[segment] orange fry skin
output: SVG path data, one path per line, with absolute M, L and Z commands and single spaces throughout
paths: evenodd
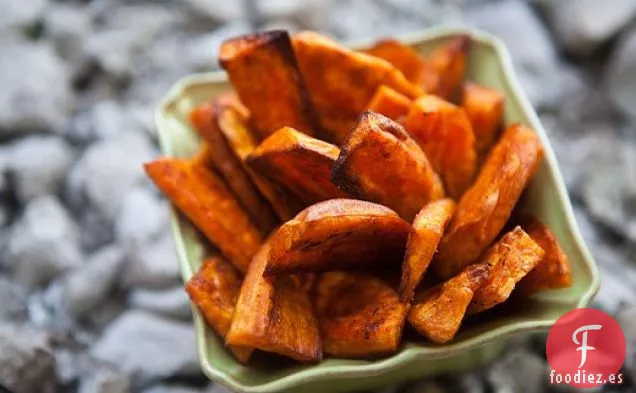
M 331 144 L 308 136 L 290 127 L 283 127 L 268 137 L 248 156 L 247 161 L 252 168 L 284 185 L 298 196 L 307 204 L 312 204 L 323 200 L 346 197 L 346 194 L 336 187 L 330 180 L 332 168 L 340 152 L 339 148 Z
M 231 148 L 218 126 L 214 103 L 205 103 L 191 110 L 189 115 L 190 121 L 199 134 L 205 141 L 202 153 L 206 162 L 211 162 L 221 175 L 230 189 L 248 213 L 256 225 L 264 235 L 269 234 L 278 224 L 278 219 L 267 201 L 263 198 L 245 170 L 239 159 Z
M 389 87 L 385 85 L 380 85 L 374 94 L 371 100 L 367 106 L 367 110 L 379 113 L 395 121 L 398 121 L 408 114 L 412 100 Z
M 336 357 L 353 358 L 363 358 L 395 353 L 399 345 L 408 306 L 400 302 L 398 295 L 391 287 L 379 278 L 356 272 L 329 272 L 321 275 L 317 282 L 315 304 L 325 353 Z
M 499 141 L 489 153 L 474 184 L 466 191 L 459 201 L 456 213 L 440 244 L 434 264 L 437 274 L 443 278 L 447 278 L 456 274 L 467 265 L 478 259 L 502 230 L 522 192 L 533 176 L 543 156 L 541 144 L 536 134 L 529 128 L 519 125 L 512 125 L 505 130 Z
M 257 145 L 249 126 L 248 111 L 240 106 L 237 101 L 227 97 L 221 96 L 216 101 L 215 105 L 219 129 L 241 163 L 243 168 L 259 191 L 268 201 L 279 218 L 284 222 L 294 217 L 305 205 L 288 190 L 250 167 L 247 162 L 249 155 L 256 149 Z
M 317 321 L 314 315 L 312 304 L 305 289 L 301 284 L 301 280 L 294 280 L 292 276 L 264 277 L 263 273 L 268 261 L 269 246 L 266 242 L 254 258 L 241 288 L 231 326 L 226 338 L 226 344 L 260 349 L 264 351 L 277 353 L 299 361 L 319 361 L 322 357 L 322 345 Z
M 503 120 L 504 102 L 504 97 L 502 93 L 495 89 L 482 86 L 469 82 L 464 85 L 461 105 L 471 123 L 476 140 L 476 146 L 478 153 L 482 154 L 486 152 L 496 139 Z
M 477 156 L 475 146 L 475 137 L 470 123 L 462 109 L 438 97 L 430 95 L 418 98 L 412 105 L 404 122 L 405 127 L 413 138 L 418 143 L 437 172 L 441 175 L 447 194 L 453 198 L 458 199 L 473 181 L 477 167 Z
M 349 199 L 333 199 L 315 204 L 305 209 L 292 220 L 282 225 L 270 238 L 270 254 L 265 274 L 270 275 L 354 269 L 380 265 L 384 266 L 397 265 L 402 258 L 404 251 L 410 226 L 393 211 L 387 207 L 364 201 Z
M 242 282 L 240 274 L 233 268 L 231 264 L 219 256 L 211 256 L 204 261 L 200 269 L 187 283 L 185 288 L 191 300 L 200 310 L 208 324 L 223 338 L 228 334 Z M 253 352 L 252 348 L 229 346 L 230 350 L 241 364 L 246 364 Z
M 457 102 L 460 97 L 462 84 L 464 80 L 468 54 L 470 48 L 471 40 L 470 36 L 466 35 L 460 35 L 455 37 L 434 52 L 431 57 L 425 60 L 425 69 L 423 76 L 422 87 L 427 93 L 436 95 L 452 102 Z
M 373 56 L 378 57 L 387 61 L 400 70 L 407 80 L 414 84 L 419 85 L 423 79 L 424 65 L 424 59 L 413 49 L 397 40 L 391 38 L 379 40 L 370 48 L 363 52 Z
M 252 114 L 252 119 L 260 137 L 264 138 L 284 126 L 290 126 L 310 135 L 321 129 L 319 121 L 298 66 L 288 33 L 281 30 L 274 30 L 254 34 L 250 34 L 229 39 L 222 44 L 219 54 L 220 65 L 227 71 L 230 80 L 241 100 Z
M 413 296 L 415 289 L 423 277 L 435 253 L 444 231 L 456 209 L 456 204 L 452 199 L 446 198 L 430 202 L 424 206 L 416 216 L 413 222 L 408 238 L 406 250 L 402 267 L 402 276 L 399 289 L 400 297 L 403 302 L 410 302 Z
M 486 264 L 475 264 L 469 266 L 457 275 L 449 280 L 417 294 L 416 299 L 409 312 L 408 321 L 419 333 L 431 341 L 440 344 L 446 343 L 454 338 L 460 327 L 466 313 L 467 308 L 471 302 L 475 292 L 488 278 L 491 267 Z
M 195 165 L 190 161 L 168 158 L 163 158 L 144 164 L 145 171 L 152 181 L 162 192 L 206 237 L 213 244 L 218 247 L 221 251 L 239 271 L 245 272 L 253 256 L 258 250 L 263 240 L 259 232 L 226 187 L 222 180 L 210 170 L 200 165 Z
M 344 141 L 356 119 L 364 110 L 378 87 L 383 84 L 410 98 L 415 98 L 423 93 L 420 88 L 407 81 L 400 71 L 388 62 L 376 57 L 350 50 L 319 34 L 312 32 L 300 32 L 291 39 L 299 66 L 317 110 L 323 126 L 328 133 L 324 136 L 328 142 L 339 144 Z M 336 122 L 330 119 L 336 117 Z
M 545 256 L 535 268 L 517 284 L 519 292 L 528 295 L 548 289 L 558 289 L 570 287 L 572 283 L 572 276 L 568 257 L 562 249 L 554 235 L 543 223 L 534 217 L 530 216 L 524 216 L 521 221 L 522 227 L 528 234 L 545 252 Z
M 530 272 L 543 259 L 545 252 L 522 228 L 518 226 L 506 234 L 486 252 L 481 262 L 490 266 L 492 270 L 487 280 L 475 293 L 467 311 L 469 315 L 475 314 L 489 309 L 507 300 L 518 282 Z
M 372 112 L 364 112 L 342 148 L 331 177 L 332 182 L 351 195 L 385 205 L 391 208 L 407 221 L 411 221 L 423 205 L 432 200 L 439 199 L 445 195 L 441 180 L 430 164 L 425 154 L 417 144 L 399 124 L 379 114 Z

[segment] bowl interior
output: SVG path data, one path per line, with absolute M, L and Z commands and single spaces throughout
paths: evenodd
M 553 231 L 571 261 L 574 285 L 566 290 L 550 291 L 531 299 L 502 306 L 466 323 L 452 343 L 441 346 L 432 344 L 409 334 L 397 355 L 372 361 L 328 359 L 316 365 L 295 365 L 279 359 L 263 356 L 246 367 L 238 364 L 224 347 L 223 341 L 207 327 L 198 311 L 194 309 L 194 319 L 202 368 L 207 375 L 239 391 L 277 391 L 315 380 L 335 379 L 373 375 L 398 369 L 411 363 L 430 363 L 434 371 L 435 359 L 446 358 L 499 340 L 506 335 L 523 332 L 544 330 L 550 327 L 559 316 L 574 308 L 586 306 L 598 288 L 598 275 L 594 263 L 577 230 L 569 200 L 552 150 L 539 120 L 521 92 L 513 74 L 508 56 L 500 41 L 482 33 L 473 32 L 474 41 L 470 56 L 468 79 L 487 86 L 494 87 L 505 93 L 505 124 L 520 122 L 533 128 L 540 136 L 546 151 L 545 160 L 522 200 L 523 210 L 530 212 L 546 223 Z M 199 143 L 198 137 L 187 122 L 187 113 L 193 106 L 213 98 L 221 92 L 230 89 L 223 73 L 192 75 L 178 83 L 165 99 L 155 115 L 162 152 L 168 156 L 189 157 L 196 151 Z M 183 279 L 187 281 L 200 266 L 205 246 L 190 223 L 175 213 L 173 217 L 173 228 Z M 421 53 L 429 53 L 453 35 L 463 31 L 437 29 L 403 38 Z

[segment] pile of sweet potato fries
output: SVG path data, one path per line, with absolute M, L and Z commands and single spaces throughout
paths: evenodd
M 454 338 L 464 319 L 505 302 L 514 292 L 523 296 L 572 285 L 568 260 L 550 230 L 535 218 L 512 212 L 543 158 L 542 145 L 533 130 L 518 124 L 503 127 L 504 95 L 495 89 L 464 81 L 472 38 L 458 35 L 425 58 L 397 40 L 382 40 L 366 51 L 352 51 L 315 32 L 303 32 L 290 37 L 285 31 L 271 31 L 229 39 L 220 48 L 220 64 L 227 72 L 234 89 L 191 110 L 190 121 L 202 139 L 201 151 L 191 159 L 162 158 L 144 165 L 148 176 L 219 252 L 209 256 L 185 287 L 194 303 L 240 362 L 246 363 L 255 349 L 280 354 L 301 361 L 318 361 L 324 356 L 351 358 L 383 356 L 398 351 L 406 321 L 427 340 L 442 344 Z

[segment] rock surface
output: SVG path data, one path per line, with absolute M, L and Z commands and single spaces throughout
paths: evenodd
M 12 228 L 7 251 L 8 268 L 12 273 L 16 280 L 31 288 L 36 287 L 47 282 L 63 271 L 82 264 L 82 253 L 79 246 L 79 238 L 78 229 L 66 210 L 56 198 L 48 196 L 38 198 L 28 203 L 22 217 Z
M 0 384 L 13 391 L 24 393 L 54 393 L 56 381 L 55 374 L 55 360 L 52 353 L 50 338 L 47 334 L 25 326 L 9 325 L 0 324 Z
M 112 365 L 134 379 L 137 383 L 141 384 L 161 378 L 196 374 L 199 368 L 196 354 L 194 332 L 189 323 L 184 323 L 168 320 L 143 311 L 128 311 L 110 325 L 99 340 L 91 347 L 91 353 L 94 358 Z

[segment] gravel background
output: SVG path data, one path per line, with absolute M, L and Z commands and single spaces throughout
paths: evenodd
M 636 0 L 523 1 L 519 0 L 413 0 L 331 1 L 251 0 L 105 1 L 4 0 L 0 12 L 0 384 L 18 393 L 62 392 L 101 393 L 155 393 L 226 392 L 220 385 L 210 385 L 200 372 L 196 358 L 189 303 L 179 281 L 172 242 L 168 230 L 166 204 L 143 176 L 140 164 L 158 155 L 151 117 L 154 104 L 178 78 L 192 72 L 215 69 L 218 46 L 227 37 L 259 29 L 278 28 L 319 30 L 344 40 L 395 35 L 438 24 L 477 26 L 502 37 L 511 51 L 519 77 L 548 130 L 569 189 L 583 234 L 601 269 L 603 285 L 594 305 L 618 317 L 627 335 L 626 385 L 601 389 L 608 392 L 636 390 L 636 191 Z M 507 351 L 489 367 L 464 374 L 393 387 L 381 392 L 568 392 L 574 389 L 548 385 L 543 336 L 514 340 Z

